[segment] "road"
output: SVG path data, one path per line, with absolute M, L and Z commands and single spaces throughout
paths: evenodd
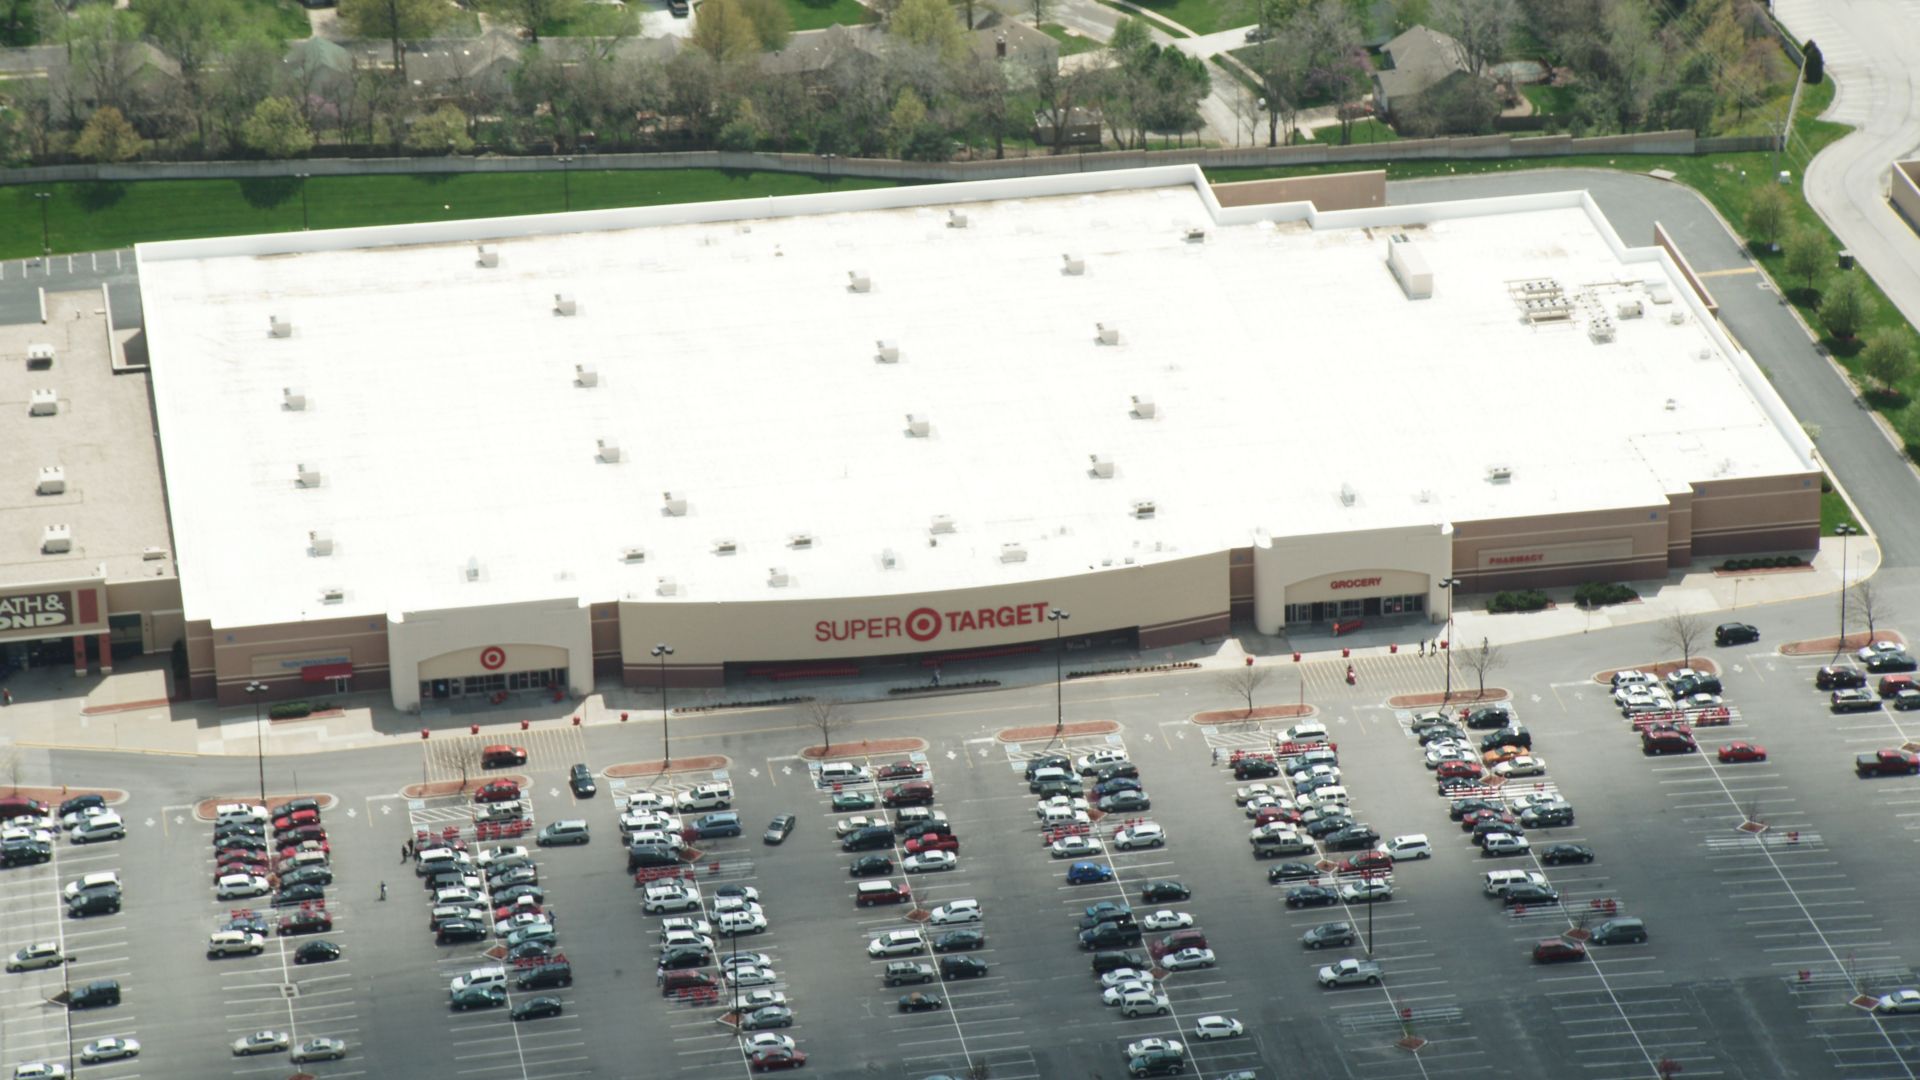
M 138 282 L 132 249 L 55 255 L 45 258 L 0 260 L 0 325 L 39 321 L 38 290 L 65 291 L 98 287 L 103 284 L 113 285 L 114 325 L 121 330 L 140 326 L 141 313 L 138 289 L 132 287 Z
M 1819 43 L 1829 76 L 1835 78 L 1839 90 L 1825 118 L 1855 125 L 1856 131 L 1827 148 L 1809 166 L 1803 163 L 1805 195 L 1810 203 L 1910 321 L 1920 325 L 1920 235 L 1893 210 L 1886 193 L 1891 161 L 1913 156 L 1920 143 L 1920 78 L 1916 78 L 1914 58 L 1920 55 L 1920 0 L 1776 0 L 1774 7 L 1781 20 L 1801 39 Z

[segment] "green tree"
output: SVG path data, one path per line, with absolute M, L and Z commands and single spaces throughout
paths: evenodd
M 1461 60 L 1476 78 L 1484 74 L 1489 66 L 1501 60 L 1520 20 L 1519 7 L 1515 0 L 1435 0 L 1433 14 L 1438 27 L 1457 41 Z
M 451 104 L 445 104 L 432 113 L 415 119 L 404 140 L 404 145 L 408 150 L 420 153 L 453 154 L 469 152 L 475 143 L 468 132 L 468 118 L 459 108 Z
M 147 35 L 157 49 L 174 61 L 179 70 L 180 86 L 202 147 L 209 145 L 211 120 L 207 77 L 233 39 L 248 21 L 237 0 L 144 0 L 134 8 L 144 18 Z
M 889 23 L 889 30 L 893 35 L 913 44 L 934 50 L 945 60 L 956 61 L 965 53 L 964 30 L 945 0 L 901 0 Z
M 741 9 L 753 27 L 761 49 L 768 51 L 778 51 L 786 47 L 791 37 L 793 28 L 791 11 L 782 0 L 738 0 Z
M 61 27 L 61 37 L 80 84 L 97 105 L 114 107 L 124 114 L 132 108 L 133 83 L 143 64 L 140 51 L 143 22 L 136 13 L 102 4 L 87 4 L 79 8 Z
M 1818 273 L 1826 264 L 1828 252 L 1824 237 L 1815 229 L 1797 226 L 1788 229 L 1782 245 L 1785 270 L 1792 276 L 1800 280 L 1804 290 L 1811 291 Z
M 751 101 L 741 101 L 734 117 L 722 127 L 716 138 L 717 147 L 722 150 L 733 151 L 752 151 L 764 133 L 764 128 Z
M 1770 248 L 1774 247 L 1786 222 L 1789 206 L 1787 196 L 1777 185 L 1765 184 L 1754 190 L 1750 198 L 1745 222 L 1750 241 Z
M 146 144 L 118 108 L 111 106 L 103 106 L 94 111 L 73 147 L 74 154 L 84 159 L 99 162 L 123 162 L 138 157 Z
M 302 155 L 313 147 L 314 137 L 298 107 L 289 99 L 276 95 L 261 100 L 241 126 L 240 140 L 247 148 L 270 158 L 288 158 Z
M 23 46 L 35 44 L 52 30 L 63 16 L 48 0 L 0 0 L 0 46 Z
M 576 19 L 582 13 L 583 0 L 486 0 L 485 9 L 494 16 L 524 31 L 532 42 L 537 44 L 542 30 Z
M 1828 288 L 1818 310 L 1821 321 L 1834 336 L 1844 340 L 1852 338 L 1871 317 L 1872 305 L 1859 275 L 1853 272 L 1840 275 L 1832 286 Z
M 760 47 L 757 29 L 743 9 L 741 0 L 705 0 L 700 8 L 691 39 L 694 45 L 718 63 L 725 64 L 754 55 Z
M 355 38 L 389 41 L 397 74 L 404 82 L 406 69 L 403 41 L 429 37 L 445 20 L 452 9 L 442 0 L 339 0 L 338 18 Z
M 1862 372 L 1887 391 L 1892 391 L 1912 376 L 1915 370 L 1915 361 L 1907 339 L 1901 331 L 1891 328 L 1882 328 L 1873 332 L 1867 339 L 1860 361 Z
M 927 107 L 913 88 L 907 87 L 900 92 L 890 113 L 887 128 L 889 149 L 898 157 L 918 128 L 927 120 Z

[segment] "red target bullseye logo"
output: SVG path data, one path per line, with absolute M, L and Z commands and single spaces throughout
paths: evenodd
M 912 611 L 907 617 L 905 623 L 906 632 L 913 640 L 923 642 L 930 640 L 939 635 L 941 628 L 941 617 L 939 613 L 929 608 L 922 608 Z
M 497 646 L 491 646 L 484 648 L 480 655 L 480 662 L 484 668 L 491 671 L 500 669 L 506 662 L 505 650 Z

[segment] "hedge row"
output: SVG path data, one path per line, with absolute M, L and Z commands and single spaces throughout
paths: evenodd
M 1200 667 L 1198 662 L 1179 662 L 1175 663 L 1147 666 L 1121 666 L 1108 668 L 1070 671 L 1065 674 L 1066 678 L 1071 679 L 1116 674 L 1150 673 L 1192 669 Z
M 1546 608 L 1550 602 L 1546 594 L 1538 590 L 1523 590 L 1521 591 L 1503 591 L 1495 594 L 1488 603 L 1488 610 L 1493 613 L 1537 611 Z
M 724 701 L 711 704 L 680 707 L 674 707 L 670 710 L 675 714 L 685 714 L 727 709 L 777 706 L 804 703 L 815 700 L 810 696 L 788 696 L 784 697 L 736 701 Z
M 330 701 L 323 699 L 312 701 L 297 701 L 277 703 L 269 707 L 268 718 L 275 720 L 301 718 L 332 707 Z
M 1792 567 L 1804 566 L 1804 561 L 1799 555 L 1788 555 L 1730 559 L 1722 564 L 1721 569 L 1727 571 Z
M 985 679 L 957 682 L 947 682 L 936 684 L 921 684 L 909 686 L 889 688 L 887 692 L 891 695 L 903 695 L 940 692 L 950 690 L 996 687 L 1002 684 L 997 680 Z
M 1601 582 L 1589 582 L 1576 587 L 1573 596 L 1574 602 L 1580 607 L 1589 609 L 1638 599 L 1639 595 L 1635 589 L 1624 584 Z

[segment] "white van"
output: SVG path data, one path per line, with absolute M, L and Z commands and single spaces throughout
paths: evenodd
M 236 803 L 217 805 L 215 813 L 215 825 L 235 823 L 266 823 L 269 819 L 269 815 L 265 807 L 249 804 Z
M 1409 834 L 1394 837 L 1380 845 L 1380 850 L 1396 861 L 1429 858 L 1432 854 L 1432 847 L 1426 834 Z
M 1296 801 L 1297 808 L 1303 811 L 1311 809 L 1326 810 L 1331 807 L 1345 807 L 1350 805 L 1348 790 L 1338 784 L 1321 788 L 1298 797 Z
M 70 882 L 65 886 L 64 895 L 68 900 L 77 896 L 84 890 L 111 885 L 118 888 L 121 884 L 116 872 L 107 871 L 87 874 L 78 880 Z
M 1088 811 L 1071 808 L 1068 804 L 1043 807 L 1041 821 L 1043 827 L 1050 828 L 1077 825 L 1086 825 L 1090 823 Z
M 1522 884 L 1534 884 L 1545 886 L 1549 883 L 1544 875 L 1537 872 L 1517 869 L 1506 869 L 1486 872 L 1484 876 L 1484 890 L 1487 895 L 1496 896 L 1503 895 L 1509 887 Z
M 507 975 L 505 967 L 496 965 L 476 968 L 464 975 L 456 977 L 450 982 L 450 994 L 456 994 L 469 987 L 478 986 L 483 987 L 497 985 L 505 988 Z
M 818 782 L 821 787 L 866 783 L 872 779 L 870 770 L 863 766 L 844 761 L 829 761 L 821 766 Z
M 1283 733 L 1283 742 L 1299 744 L 1306 743 L 1323 743 L 1329 740 L 1328 731 L 1324 724 L 1314 721 L 1306 721 L 1288 727 Z
M 650 915 L 700 909 L 701 899 L 698 890 L 676 881 L 652 882 L 646 888 L 643 901 L 643 910 Z

